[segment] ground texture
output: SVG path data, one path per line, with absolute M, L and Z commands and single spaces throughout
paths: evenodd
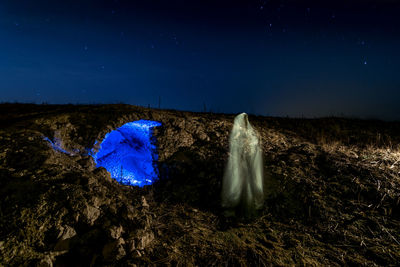
M 213 266 L 230 265 L 236 266 L 271 265 L 353 265 L 386 266 L 400 264 L 400 123 L 336 118 L 312 119 L 296 119 L 249 116 L 250 121 L 261 136 L 263 147 L 266 194 L 264 206 L 257 217 L 250 220 L 225 218 L 219 204 L 222 177 L 229 150 L 228 138 L 234 115 L 184 112 L 143 108 L 125 105 L 59 106 L 45 105 L 1 104 L 0 112 L 0 265 L 59 266 L 116 265 L 140 266 L 149 265 Z M 96 167 L 91 157 L 87 155 L 89 149 L 96 149 L 106 133 L 128 122 L 146 118 L 162 122 L 163 126 L 155 131 L 159 153 L 160 180 L 151 186 L 140 188 L 121 185 L 112 179 L 105 169 Z M 43 137 L 59 141 L 58 145 L 68 153 L 55 150 Z

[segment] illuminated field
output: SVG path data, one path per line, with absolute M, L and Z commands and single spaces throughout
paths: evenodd
M 112 177 L 122 184 L 140 186 L 148 185 L 152 184 L 157 177 L 157 173 L 154 167 L 154 163 L 157 159 L 156 147 L 151 141 L 153 127 L 161 126 L 161 123 L 154 121 L 140 120 L 133 122 L 127 123 L 115 130 L 107 134 L 101 144 L 99 151 L 94 156 L 97 166 L 106 168 L 110 172 Z

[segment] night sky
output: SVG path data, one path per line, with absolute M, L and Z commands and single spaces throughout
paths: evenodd
M 0 102 L 71 103 L 125 103 L 145 106 L 158 107 L 160 98 L 162 108 L 198 111 L 209 110 L 216 112 L 241 112 L 277 116 L 351 116 L 365 118 L 400 119 L 400 2 L 385 0 L 343 1 L 255 1 L 195 0 L 191 1 L 165 0 L 0 0 Z

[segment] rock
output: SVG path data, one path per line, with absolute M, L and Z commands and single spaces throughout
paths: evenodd
M 129 252 L 131 252 L 135 250 L 136 248 L 136 246 L 134 238 L 130 238 L 132 239 L 127 240 L 126 244 L 128 245 L 126 247 Z
M 109 230 L 109 231 L 111 238 L 115 239 L 119 239 L 121 236 L 121 235 L 124 231 L 122 226 L 121 225 L 119 226 L 112 226 Z
M 137 257 L 141 257 L 142 255 L 139 250 L 134 250 L 136 251 L 133 251 L 132 255 L 133 253 L 133 256 Z
M 86 208 L 83 211 L 83 213 L 86 218 L 88 224 L 93 225 L 94 223 L 100 215 L 100 210 L 97 208 L 93 206 L 86 204 Z
M 63 240 L 74 237 L 77 233 L 76 233 L 75 229 L 70 226 L 66 225 L 65 227 L 61 227 L 61 230 L 58 236 L 59 239 Z
M 97 196 L 93 196 L 92 198 L 91 196 L 91 202 L 90 202 L 93 206 L 97 208 L 101 206 L 102 204 L 106 204 L 104 200 Z
M 204 132 L 204 129 L 198 128 L 195 131 L 195 132 L 200 140 L 206 141 L 210 140 L 209 139 L 208 135 Z
M 76 236 L 77 233 L 76 233 L 75 229 L 67 225 L 68 226 L 62 227 L 62 228 L 58 236 L 58 241 L 55 246 L 54 249 L 56 251 L 62 251 L 69 250 L 70 246 L 70 242 L 73 237 Z
M 109 243 L 104 246 L 102 252 L 103 256 L 106 261 L 120 260 L 122 258 L 126 255 L 126 252 L 123 245 L 125 244 L 125 243 L 124 239 L 120 238 L 117 240 Z
M 141 198 L 142 203 L 142 207 L 145 208 L 149 208 L 149 204 L 147 202 L 145 197 L 143 195 Z

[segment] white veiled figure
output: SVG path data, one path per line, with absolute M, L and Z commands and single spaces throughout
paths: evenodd
M 258 135 L 249 122 L 246 112 L 235 116 L 234 123 L 230 136 L 230 152 L 228 161 L 223 179 L 222 192 L 222 206 L 225 208 L 230 208 L 241 207 L 241 212 L 247 215 L 251 214 L 263 205 L 264 192 L 263 187 L 263 175 L 262 152 Z

